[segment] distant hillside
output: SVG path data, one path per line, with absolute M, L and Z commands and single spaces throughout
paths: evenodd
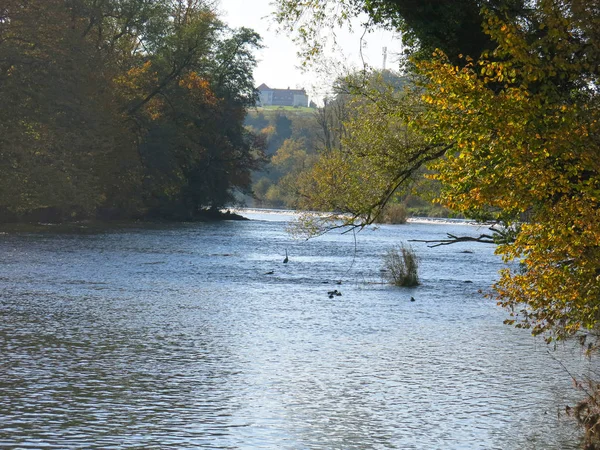
M 302 139 L 306 141 L 312 141 L 319 130 L 315 116 L 317 113 L 317 108 L 297 107 L 269 106 L 267 107 L 259 107 L 250 109 L 245 120 L 245 126 L 255 133 L 263 135 L 267 142 L 267 146 L 266 151 L 268 156 L 274 154 L 287 138 Z
M 271 106 L 257 107 L 249 110 L 249 114 L 261 112 L 265 114 L 269 114 L 275 112 L 282 112 L 289 113 L 287 112 L 297 113 L 301 113 L 299 114 L 306 113 L 311 114 L 315 112 L 316 108 L 303 107 L 295 106 L 294 107 L 290 106 L 277 106 L 273 105 L 275 106 Z

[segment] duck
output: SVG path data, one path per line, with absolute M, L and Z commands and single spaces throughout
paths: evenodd
M 329 297 L 329 298 L 333 298 L 335 296 L 340 296 L 343 294 L 340 292 L 336 289 L 337 290 L 329 291 L 327 293 Z

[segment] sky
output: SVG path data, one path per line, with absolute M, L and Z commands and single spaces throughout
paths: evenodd
M 334 79 L 349 68 L 363 68 L 363 61 L 373 67 L 379 69 L 383 68 L 383 47 L 387 47 L 387 61 L 386 66 L 389 70 L 398 65 L 393 54 L 399 54 L 401 46 L 399 36 L 387 31 L 379 30 L 366 35 L 363 40 L 362 57 L 360 52 L 362 31 L 358 20 L 354 27 L 356 31 L 352 33 L 345 30 L 339 30 L 335 33 L 340 47 L 337 51 L 329 50 L 326 54 L 329 63 L 303 71 L 300 67 L 303 61 L 297 56 L 298 49 L 289 36 L 276 33 L 276 26 L 270 16 L 275 9 L 270 4 L 272 0 L 220 0 L 219 10 L 224 21 L 232 28 L 244 26 L 255 30 L 262 36 L 264 48 L 257 52 L 258 65 L 253 76 L 257 86 L 263 83 L 272 88 L 305 88 L 311 97 L 318 103 L 327 94 Z

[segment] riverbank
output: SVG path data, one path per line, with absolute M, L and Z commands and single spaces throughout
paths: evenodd
M 54 221 L 30 220 L 0 221 L 0 233 L 25 232 L 41 232 L 45 231 L 62 232 L 96 232 L 108 229 L 113 229 L 136 228 L 140 226 L 149 227 L 155 226 L 161 227 L 178 223 L 194 223 L 209 222 L 232 221 L 246 221 L 251 219 L 229 209 L 224 210 L 206 210 L 199 213 L 192 218 L 180 219 L 165 217 L 150 216 L 127 219 L 94 219 Z

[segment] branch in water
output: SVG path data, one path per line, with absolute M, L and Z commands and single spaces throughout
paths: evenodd
M 435 244 L 428 247 L 432 248 L 445 245 L 449 245 L 461 242 L 475 242 L 487 244 L 497 244 L 497 240 L 491 235 L 486 234 L 482 234 L 478 237 L 464 236 L 456 236 L 449 233 L 447 235 L 449 239 L 435 240 L 423 240 L 413 239 L 408 242 L 422 242 L 430 244 Z

